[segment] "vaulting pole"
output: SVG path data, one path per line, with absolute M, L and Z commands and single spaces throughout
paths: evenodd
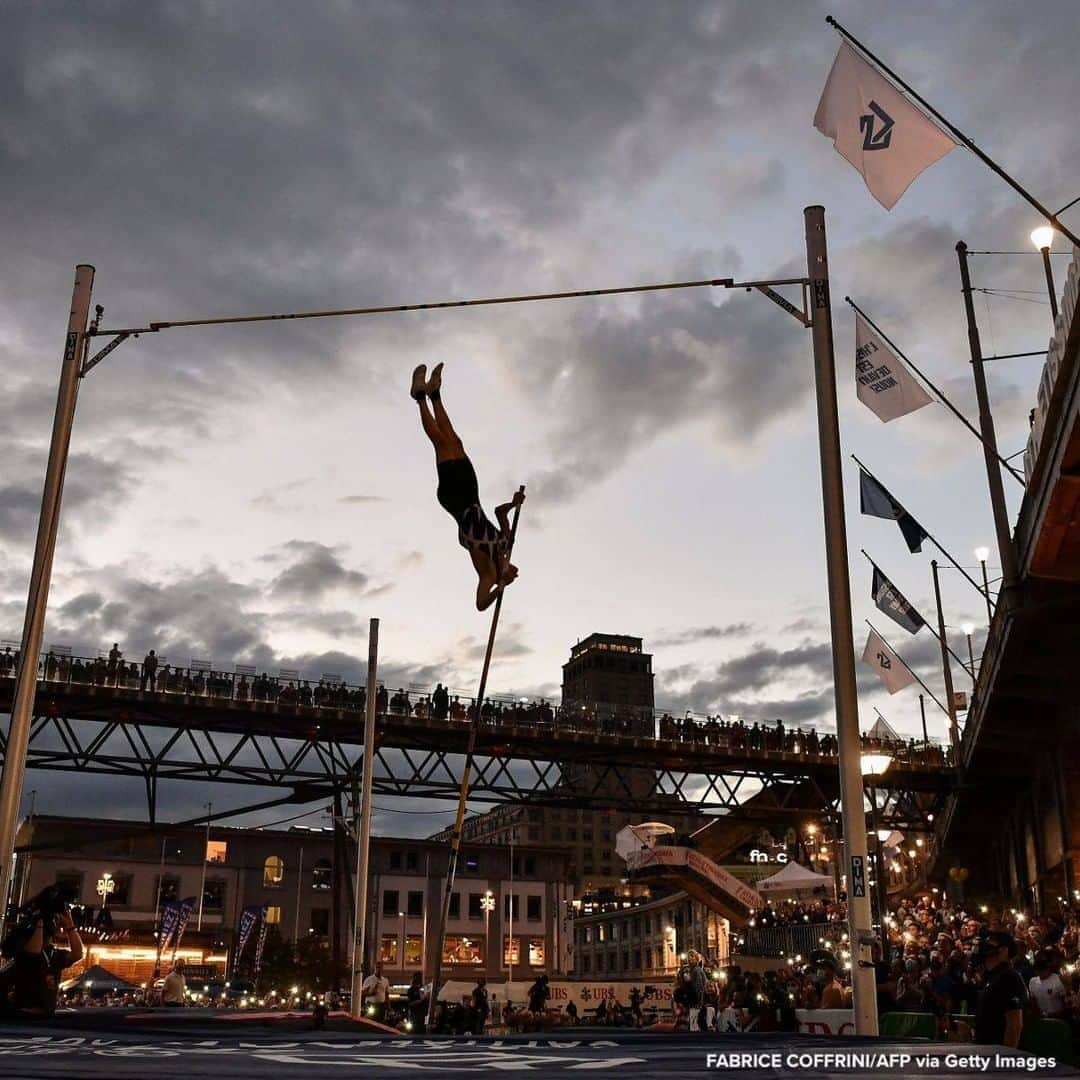
M 57 400 L 40 513 L 14 694 L 0 786 L 0 921 L 5 916 L 14 863 L 14 840 L 22 791 L 37 682 L 38 660 L 42 645 L 45 617 L 60 515 L 65 472 L 75 411 L 80 373 L 87 337 L 87 325 L 95 271 L 93 265 L 79 264 L 76 269 Z
M 376 716 L 378 641 L 379 620 L 373 617 L 369 621 L 369 644 L 361 798 L 360 803 L 360 826 L 358 832 L 353 944 L 351 961 L 352 975 L 351 1011 L 354 1018 L 362 1018 L 361 989 L 364 978 L 363 968 L 365 953 L 370 839 Z
M 466 809 L 471 771 L 478 731 L 482 721 L 482 708 L 505 587 L 500 585 L 496 598 L 476 701 L 475 714 L 470 729 L 461 783 L 456 817 L 451 839 L 446 881 L 436 942 L 433 979 L 428 1005 L 427 1030 L 433 1032 L 437 1004 L 446 929 L 459 856 L 462 830 Z M 507 561 L 512 554 L 521 508 L 520 502 L 515 508 L 508 545 Z M 490 942 L 485 942 L 485 948 L 490 949 Z M 524 485 L 518 490 L 524 495 Z
M 869 869 L 863 782 L 860 763 L 860 736 L 839 427 L 824 208 L 812 205 L 804 210 L 811 299 L 813 345 L 821 469 L 842 814 L 847 872 L 849 938 L 852 961 L 851 973 L 856 1034 L 878 1035 L 875 977 L 872 946 L 875 940 L 868 887 Z

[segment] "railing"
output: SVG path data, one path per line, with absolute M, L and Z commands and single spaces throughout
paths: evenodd
M 846 923 L 837 921 L 822 923 L 795 924 L 766 927 L 747 927 L 742 933 L 742 942 L 731 952 L 749 956 L 778 957 L 808 957 L 811 952 L 825 947 L 825 942 L 837 943 L 841 941 L 846 931 Z
M 366 687 L 346 683 L 337 676 L 306 678 L 294 670 L 283 669 L 279 675 L 257 674 L 251 665 L 236 664 L 234 672 L 215 669 L 210 661 L 193 660 L 186 666 L 169 665 L 162 655 L 152 675 L 129 661 L 74 656 L 62 647 L 55 647 L 39 656 L 38 677 L 46 683 L 94 686 L 227 701 L 263 703 L 307 709 L 364 711 Z M 836 757 L 836 737 L 809 729 L 754 725 L 688 713 L 679 719 L 659 710 L 627 713 L 577 705 L 556 705 L 496 694 L 486 697 L 480 714 L 484 723 L 494 727 L 517 725 L 638 738 L 730 750 L 742 753 L 783 753 L 818 759 Z M 476 718 L 475 698 L 447 689 L 447 698 L 440 707 L 434 702 L 431 688 L 390 691 L 380 684 L 377 708 L 380 713 L 465 723 Z M 951 765 L 950 749 L 932 742 L 889 742 L 864 739 L 864 749 L 887 749 L 895 760 L 934 766 Z M 0 649 L 0 678 L 13 677 L 19 654 L 10 647 Z

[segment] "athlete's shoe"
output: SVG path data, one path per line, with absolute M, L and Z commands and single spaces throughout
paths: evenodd
M 441 389 L 441 381 L 442 371 L 444 364 L 441 362 L 433 368 L 431 375 L 426 384 L 426 391 L 429 396 L 438 394 Z
M 416 367 L 413 373 L 410 394 L 414 399 L 419 400 L 424 397 L 427 392 L 427 385 L 425 380 L 426 372 L 426 365 L 422 364 Z

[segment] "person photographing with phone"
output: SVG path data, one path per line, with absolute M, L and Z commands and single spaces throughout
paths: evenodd
M 68 904 L 56 886 L 49 886 L 25 905 L 15 929 L 4 940 L 1 952 L 12 961 L 0 974 L 0 1009 L 14 1014 L 49 1016 L 55 1013 L 59 984 L 64 970 L 79 962 L 85 953 L 82 939 L 72 920 Z

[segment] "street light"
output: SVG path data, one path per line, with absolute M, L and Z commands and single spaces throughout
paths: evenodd
M 490 961 L 491 941 L 490 943 L 489 925 L 490 915 L 495 907 L 495 900 L 493 892 L 490 889 L 485 891 L 481 899 L 481 907 L 484 913 L 485 925 L 485 969 Z
M 1031 236 L 1032 242 L 1042 255 L 1051 308 L 1052 318 L 1055 322 L 1058 314 L 1057 300 L 1050 256 L 1050 251 L 1053 243 L 1055 232 L 1051 226 L 1041 226 L 1032 231 Z
M 108 898 L 115 890 L 116 883 L 110 872 L 103 872 L 102 877 L 98 879 L 96 887 L 97 894 L 102 897 L 102 905 L 103 911 L 107 906 Z
M 406 968 L 406 962 L 405 958 L 406 946 L 406 913 L 403 911 L 399 911 L 398 916 L 401 921 L 401 968 L 403 972 Z
M 962 630 L 966 636 L 969 654 L 969 668 L 973 683 L 973 686 L 977 685 L 976 671 L 973 653 L 972 636 L 974 629 L 974 625 L 969 622 L 962 624 Z
M 980 562 L 982 573 L 984 588 L 984 597 L 987 606 L 988 624 L 992 624 L 993 618 L 993 611 L 990 599 L 990 590 L 987 569 L 987 561 L 989 557 L 989 548 L 985 547 L 977 547 L 974 552 L 975 557 Z

